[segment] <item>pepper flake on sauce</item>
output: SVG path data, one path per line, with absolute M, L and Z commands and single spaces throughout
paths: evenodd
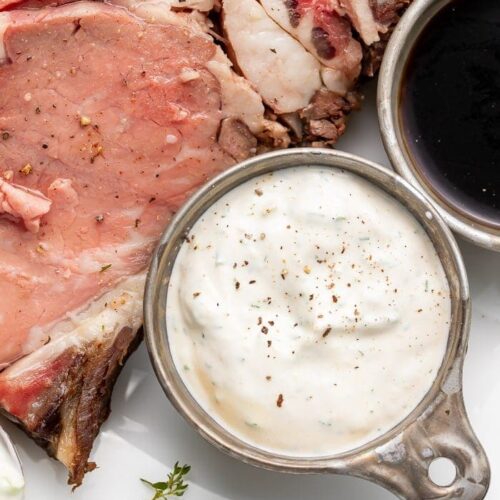
M 283 404 L 284 400 L 284 398 L 282 394 L 280 393 L 278 396 L 276 403 L 279 408 L 281 408 Z

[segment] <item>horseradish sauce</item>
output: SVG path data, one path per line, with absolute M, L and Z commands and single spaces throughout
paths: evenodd
M 446 349 L 450 322 L 450 291 L 441 262 L 427 234 L 414 217 L 399 202 L 363 178 L 339 169 L 310 166 L 283 169 L 251 179 L 220 198 L 199 218 L 181 246 L 169 282 L 166 313 L 169 344 L 176 367 L 192 396 L 220 425 L 250 445 L 287 456 L 319 456 L 340 453 L 363 445 L 397 425 L 415 408 L 429 390 L 439 370 Z

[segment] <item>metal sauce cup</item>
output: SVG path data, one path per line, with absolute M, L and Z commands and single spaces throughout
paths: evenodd
M 432 182 L 424 177 L 420 171 L 417 161 L 413 158 L 407 145 L 400 117 L 400 108 L 401 92 L 405 68 L 413 48 L 424 28 L 434 16 L 453 0 L 417 0 L 409 7 L 392 34 L 386 49 L 379 76 L 377 103 L 381 131 L 385 149 L 396 171 L 412 184 L 427 194 L 437 206 L 440 213 L 449 226 L 455 231 L 471 242 L 491 250 L 500 251 L 500 230 L 469 216 L 455 208 L 451 203 L 447 203 L 446 197 L 433 187 Z
M 445 223 L 431 203 L 417 190 L 400 177 L 382 167 L 352 155 L 335 151 L 305 148 L 275 152 L 248 160 L 220 175 L 194 195 L 176 216 L 164 234 L 153 257 L 146 285 L 144 312 L 147 345 L 156 374 L 167 396 L 178 411 L 202 436 L 217 448 L 247 463 L 278 471 L 297 473 L 338 473 L 361 477 L 377 483 L 405 499 L 483 499 L 489 486 L 490 474 L 487 458 L 470 425 L 465 411 L 462 392 L 462 368 L 470 325 L 469 289 L 463 262 L 455 241 Z M 187 390 L 172 359 L 166 321 L 166 308 L 169 279 L 179 249 L 190 229 L 207 208 L 230 190 L 252 178 L 275 170 L 306 165 L 340 168 L 358 175 L 387 192 L 411 212 L 425 229 L 434 245 L 444 268 L 451 291 L 451 319 L 448 346 L 441 367 L 431 389 L 409 416 L 391 430 L 370 443 L 346 453 L 325 457 L 296 458 L 274 454 L 252 446 L 240 440 L 215 422 L 200 406 Z M 452 484 L 444 487 L 433 484 L 428 475 L 429 464 L 438 457 L 450 458 L 456 466 L 456 477 Z

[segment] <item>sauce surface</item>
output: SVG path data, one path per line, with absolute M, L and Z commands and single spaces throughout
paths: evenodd
M 243 440 L 258 447 L 288 456 L 320 456 L 351 450 L 379 436 L 403 420 L 426 395 L 439 369 L 447 346 L 450 316 L 449 285 L 432 243 L 419 223 L 394 199 L 362 178 L 340 170 L 310 166 L 285 169 L 250 180 L 228 193 L 209 208 L 196 223 L 179 251 L 172 273 L 167 302 L 167 323 L 170 345 L 176 366 L 191 394 L 218 423 Z
M 12 444 L 6 433 L 0 428 L 0 500 L 23 500 L 23 491 L 25 483 L 20 463 Z
M 445 7 L 426 27 L 416 43 L 406 68 L 400 103 L 401 120 L 407 144 L 424 178 L 437 195 L 466 215 L 494 227 L 500 227 L 500 2 L 496 0 L 455 0 Z

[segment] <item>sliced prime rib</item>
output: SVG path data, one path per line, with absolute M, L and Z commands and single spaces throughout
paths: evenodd
M 107 418 L 113 384 L 123 364 L 140 339 L 144 279 L 151 252 L 168 221 L 190 193 L 218 172 L 261 150 L 288 146 L 293 143 L 334 144 L 344 130 L 346 116 L 357 103 L 356 84 L 372 44 L 380 44 L 402 8 L 400 0 L 226 0 L 215 5 L 212 0 L 116 0 L 112 3 L 58 0 L 0 0 L 0 259 L 0 409 L 68 468 L 70 484 L 78 485 L 93 465 L 87 461 L 101 423 Z

